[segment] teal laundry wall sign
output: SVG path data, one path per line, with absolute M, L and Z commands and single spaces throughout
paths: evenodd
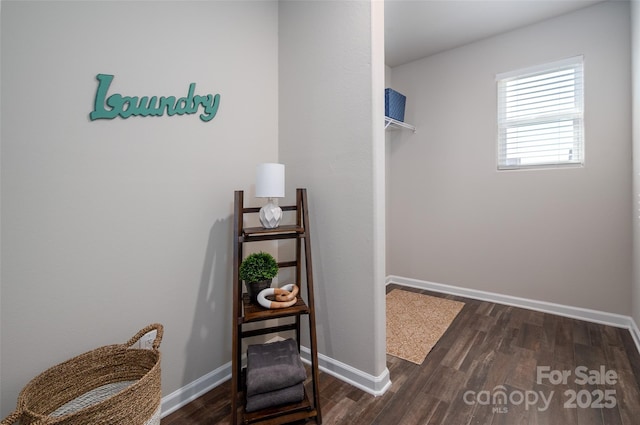
M 196 83 L 190 83 L 186 97 L 177 98 L 173 96 L 164 97 L 152 96 L 124 96 L 119 93 L 108 95 L 109 88 L 115 76 L 106 74 L 99 74 L 95 77 L 99 80 L 95 98 L 94 109 L 90 114 L 90 120 L 107 119 L 113 119 L 117 117 L 126 118 L 133 116 L 160 116 L 166 114 L 170 116 L 197 113 L 201 111 L 199 118 L 206 123 L 216 116 L 220 102 L 220 94 L 195 95 Z

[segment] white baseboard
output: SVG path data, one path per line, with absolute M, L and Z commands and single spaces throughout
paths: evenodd
M 534 310 L 601 324 L 624 328 L 629 330 L 637 348 L 640 353 L 640 330 L 632 317 L 611 313 L 523 298 L 442 284 L 390 275 L 386 280 L 387 284 L 394 283 L 405 286 L 474 299 L 486 301 Z M 389 372 L 387 367 L 380 376 L 374 376 L 334 359 L 319 353 L 318 358 L 318 365 L 320 370 L 375 396 L 383 395 L 391 384 Z M 231 378 L 231 361 L 162 398 L 162 418 L 192 401 Z M 304 362 L 310 363 L 310 350 L 303 346 L 301 350 L 301 356 Z
M 640 329 L 639 329 L 637 324 L 633 318 L 630 318 L 631 324 L 629 328 L 629 330 L 639 352 L 640 352 Z
M 329 357 L 318 353 L 318 366 L 320 370 L 375 396 L 382 395 L 390 387 L 391 383 L 388 368 L 379 376 L 373 376 Z M 231 361 L 162 398 L 161 405 L 162 412 L 161 417 L 165 417 L 192 401 L 225 382 L 231 378 Z M 310 364 L 310 351 L 307 347 L 301 346 L 301 359 Z M 277 337 L 270 340 L 276 341 Z
M 334 359 L 333 359 L 318 352 L 318 365 L 320 370 L 362 390 L 375 396 L 379 396 L 384 394 L 391 384 L 390 375 L 387 368 L 378 376 L 374 376 Z M 307 347 L 301 346 L 301 356 L 303 361 L 310 364 L 310 351 Z
M 346 364 L 319 353 L 318 354 L 318 366 L 320 370 L 375 396 L 380 396 L 388 389 L 391 384 L 388 368 L 386 368 L 380 376 L 374 376 L 361 371 Z M 301 345 L 301 358 L 306 364 L 311 364 L 311 360 L 310 349 Z M 266 342 L 272 342 L 284 339 L 276 335 Z
M 192 401 L 225 382 L 231 378 L 231 362 L 228 362 L 223 365 L 203 376 L 195 380 L 181 388 L 162 398 L 161 403 L 161 417 L 165 417 Z
M 506 295 L 484 291 L 453 286 L 449 285 L 391 275 L 386 278 L 386 284 L 394 283 L 400 285 L 479 300 L 529 309 L 571 318 L 617 327 L 624 328 L 629 330 L 637 348 L 640 353 L 640 330 L 632 317 L 618 314 L 589 309 Z
M 389 372 L 387 367 L 380 376 L 374 376 L 361 371 L 346 364 L 319 353 L 318 354 L 318 366 L 320 370 L 362 390 L 375 396 L 380 396 L 389 388 L 391 384 Z M 310 349 L 301 345 L 301 358 L 306 364 L 311 364 L 311 358 Z M 272 342 L 284 339 L 277 335 L 266 342 Z

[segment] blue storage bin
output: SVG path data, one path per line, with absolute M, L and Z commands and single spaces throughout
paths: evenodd
M 390 88 L 385 88 L 385 116 L 399 121 L 404 122 L 405 105 L 406 101 L 406 97 L 400 93 Z

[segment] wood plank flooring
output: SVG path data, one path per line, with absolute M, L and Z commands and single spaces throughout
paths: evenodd
M 386 291 L 398 288 L 465 302 L 465 306 L 422 364 L 418 365 L 392 356 L 386 356 L 393 386 L 382 396 L 374 397 L 327 374 L 320 372 L 320 389 L 323 424 L 366 425 L 440 425 L 640 425 L 640 356 L 628 330 L 508 306 L 397 286 L 390 284 Z M 161 420 L 161 425 L 191 425 L 230 424 L 230 383 L 227 382 Z M 598 379 L 594 371 L 609 371 L 609 379 Z

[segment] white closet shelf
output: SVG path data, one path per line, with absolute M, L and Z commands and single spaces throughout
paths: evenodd
M 385 116 L 385 129 L 407 129 L 412 131 L 415 133 L 417 129 L 413 126 L 409 124 L 394 119 L 389 117 Z

